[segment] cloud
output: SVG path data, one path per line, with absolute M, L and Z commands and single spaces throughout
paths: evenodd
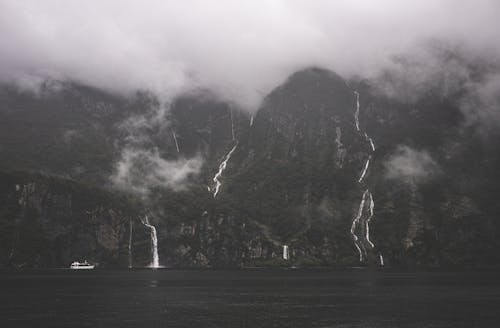
M 439 166 L 430 155 L 427 151 L 421 151 L 413 149 L 407 146 L 399 146 L 384 164 L 386 170 L 385 175 L 388 179 L 400 180 L 407 183 L 416 183 L 424 181 L 430 178 L 439 172 Z
M 203 164 L 203 158 L 198 155 L 191 158 L 178 157 L 174 159 L 166 159 L 162 156 L 162 152 L 159 148 L 160 140 L 165 140 L 165 136 L 170 136 L 169 123 L 164 116 L 168 106 L 154 103 L 149 107 L 145 108 L 143 112 L 129 117 L 120 123 L 119 127 L 123 133 L 122 137 L 115 145 L 121 152 L 120 159 L 116 162 L 114 173 L 109 177 L 115 187 L 122 190 L 148 197 L 152 190 L 159 188 L 166 188 L 176 191 L 188 189 L 190 179 L 199 173 Z
M 500 72 L 491 72 L 485 76 L 483 80 L 479 81 L 471 81 L 466 88 L 467 92 L 466 97 L 461 98 L 460 105 L 461 109 L 465 113 L 468 120 L 468 124 L 472 125 L 480 123 L 481 127 L 486 127 L 486 132 L 484 129 L 482 133 L 488 132 L 496 129 L 500 124 Z
M 184 91 L 200 87 L 209 88 L 221 96 L 254 111 L 262 97 L 291 73 L 302 67 L 316 65 L 335 70 L 343 75 L 375 76 L 390 63 L 393 54 L 410 53 L 428 39 L 448 40 L 492 57 L 497 56 L 500 36 L 500 2 L 493 0 L 428 0 L 414 1 L 384 0 L 375 1 L 359 0 L 317 1 L 295 0 L 261 0 L 245 1 L 223 0 L 187 0 L 183 1 L 163 0 L 128 1 L 118 0 L 86 1 L 68 0 L 0 0 L 0 81 L 16 83 L 30 89 L 46 79 L 71 80 L 115 92 L 126 93 L 139 89 L 152 91 L 162 99 L 167 100 Z
M 126 148 L 122 151 L 121 158 L 116 165 L 114 174 L 111 176 L 111 180 L 116 188 L 126 191 L 147 196 L 151 190 L 158 187 L 171 189 L 175 191 L 182 190 L 187 187 L 187 182 L 190 176 L 198 174 L 203 163 L 202 159 L 198 157 L 187 159 L 166 160 L 162 158 L 157 149 L 150 150 Z
M 471 80 L 471 75 L 473 75 L 471 62 L 467 62 L 473 58 L 464 59 L 459 56 L 464 52 L 455 45 L 439 42 L 435 42 L 429 41 L 424 44 L 410 53 L 406 53 L 393 56 L 391 61 L 373 80 L 371 84 L 375 93 L 407 103 L 414 103 L 423 97 L 430 94 L 443 98 L 455 95 L 462 91 Z M 482 59 L 476 58 L 478 62 Z
M 492 56 L 488 53 L 480 53 L 466 49 L 458 45 L 435 40 L 427 42 L 410 53 L 401 54 L 393 57 L 391 62 L 374 77 L 369 81 L 373 93 L 408 104 L 414 104 L 430 96 L 453 102 L 464 114 L 466 126 L 480 126 L 479 132 L 486 136 L 495 131 L 500 124 L 500 56 Z

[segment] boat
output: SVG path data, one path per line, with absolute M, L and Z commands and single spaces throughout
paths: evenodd
M 76 261 L 74 262 L 70 265 L 70 269 L 79 270 L 85 270 L 94 269 L 96 265 L 92 265 L 85 260 L 83 261 L 85 262 L 80 262 Z

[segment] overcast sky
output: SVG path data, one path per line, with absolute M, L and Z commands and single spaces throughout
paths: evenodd
M 209 87 L 221 95 L 248 108 L 255 108 L 263 95 L 294 71 L 307 66 L 315 65 L 332 69 L 345 76 L 353 74 L 368 76 L 375 74 L 388 63 L 391 55 L 410 52 L 430 38 L 450 40 L 481 54 L 497 57 L 500 41 L 500 0 L 364 0 L 303 0 L 251 0 L 247 1 L 225 0 L 180 0 L 176 1 L 160 0 L 79 0 L 0 0 L 0 81 L 6 82 L 14 81 L 23 86 L 31 86 L 47 78 L 76 81 L 117 92 L 128 92 L 138 89 L 150 89 L 166 100 L 184 90 L 195 87 Z

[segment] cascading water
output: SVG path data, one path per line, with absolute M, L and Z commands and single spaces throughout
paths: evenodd
M 180 150 L 176 134 L 175 133 L 173 130 L 171 130 L 172 134 L 175 144 L 177 152 L 180 153 Z
M 215 187 L 213 189 L 213 197 L 216 198 L 222 184 L 220 180 L 220 176 L 221 177 L 223 172 L 226 168 L 227 167 L 227 163 L 236 149 L 238 145 L 238 141 L 236 140 L 235 133 L 233 115 L 233 111 L 231 107 L 228 109 L 230 110 L 231 128 L 231 132 L 232 140 L 235 141 L 235 144 L 231 149 L 226 155 L 224 158 L 224 160 L 220 163 L 218 172 L 215 175 L 212 180 L 215 184 Z M 210 192 L 211 188 L 207 187 L 208 191 Z M 251 124 L 253 121 L 253 115 L 252 117 Z
M 354 91 L 354 92 L 356 99 L 356 108 L 354 116 L 355 120 L 355 124 L 357 131 L 360 131 L 359 122 L 359 114 L 360 108 L 359 97 L 359 93 L 356 91 Z
M 366 162 L 363 170 L 361 174 L 359 179 L 358 180 L 359 183 L 361 183 L 366 174 L 366 173 L 368 169 L 371 157 L 370 155 Z
M 367 255 L 367 248 L 372 250 L 375 246 L 370 237 L 370 228 L 369 224 L 374 214 L 374 207 L 375 205 L 372 194 L 368 188 L 366 188 L 362 196 L 358 211 L 352 222 L 350 232 L 354 242 L 355 246 L 359 253 L 360 262 L 364 262 L 364 255 Z M 367 173 L 372 156 L 376 149 L 372 138 L 365 132 L 363 132 L 364 137 L 370 146 L 371 152 L 367 159 L 357 182 L 364 185 L 364 180 Z M 359 121 L 360 104 L 359 99 L 359 92 L 354 91 L 356 102 L 356 107 L 354 115 L 355 125 L 358 132 L 361 132 Z M 358 226 L 361 231 L 364 229 L 365 234 L 363 240 L 355 233 Z M 383 259 L 382 254 L 379 254 L 379 259 L 382 266 L 383 266 Z M 364 217 L 364 222 L 361 221 Z M 363 215 L 366 211 L 367 214 Z
M 379 253 L 379 262 L 380 266 L 384 266 L 384 259 L 381 253 Z
M 359 252 L 359 256 L 360 262 L 363 262 L 364 256 L 366 252 L 366 251 L 358 236 L 356 234 L 356 228 L 362 216 L 364 209 L 365 205 L 366 197 L 369 192 L 367 188 L 363 194 L 359 207 L 358 212 L 352 223 L 350 231 L 351 235 L 353 238 L 355 246 Z
M 151 268 L 158 268 L 159 266 L 158 244 L 156 228 L 152 225 L 149 222 L 148 216 L 146 214 L 141 220 L 142 224 L 150 229 L 151 243 L 151 249 L 152 261 L 150 265 Z
M 222 184 L 219 179 L 226 168 L 227 164 L 233 153 L 236 149 L 238 145 L 238 143 L 235 144 L 235 145 L 229 152 L 219 166 L 219 170 L 218 171 L 215 175 L 213 179 L 215 183 L 215 187 L 213 197 L 215 198 L 217 195 Z
M 371 242 L 370 237 L 370 229 L 369 225 L 370 221 L 373 216 L 374 203 L 372 194 L 369 191 L 369 215 L 365 222 L 365 238 L 371 248 L 374 248 L 374 244 Z

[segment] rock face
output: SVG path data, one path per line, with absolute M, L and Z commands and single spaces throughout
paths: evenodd
M 236 168 L 225 197 L 233 199 L 234 206 L 244 208 L 249 219 L 266 226 L 279 244 L 288 244 L 296 258 L 312 259 L 324 264 L 355 262 L 356 250 L 349 232 L 354 213 L 363 192 L 357 182 L 365 163 L 370 146 L 366 142 L 364 135 L 356 129 L 355 118 L 356 108 L 356 95 L 341 78 L 333 73 L 317 69 L 312 69 L 294 74 L 286 83 L 271 93 L 258 113 L 246 139 L 242 141 L 232 166 Z
M 150 231 L 138 219 L 146 212 L 157 231 L 160 265 L 176 266 L 229 267 L 255 265 L 380 265 L 489 265 L 498 263 L 499 229 L 497 204 L 500 152 L 473 128 L 465 126 L 456 100 L 460 95 L 429 95 L 416 102 L 406 103 L 380 96 L 369 83 L 348 82 L 332 72 L 320 69 L 308 69 L 296 73 L 267 96 L 258 112 L 251 116 L 205 92 L 186 95 L 175 100 L 167 112 L 151 95 L 142 93 L 128 99 L 117 98 L 95 90 L 71 85 L 36 96 L 21 94 L 5 87 L 1 93 L 2 145 L 0 149 L 1 167 L 6 173 L 0 175 L 2 183 L 0 222 L 0 261 L 2 265 L 65 266 L 74 259 L 83 258 L 110 266 L 145 266 L 151 262 Z M 157 150 L 162 158 L 173 161 L 198 156 L 204 161 L 201 171 L 179 190 L 157 186 L 141 197 L 112 189 L 109 178 L 115 168 L 122 149 L 131 145 Z M 12 173 L 12 169 L 44 171 L 60 177 L 26 173 Z M 282 245 L 289 245 L 291 259 L 285 262 L 282 258 Z
M 134 217 L 135 210 L 127 199 L 114 196 L 108 192 L 84 186 L 66 179 L 35 174 L 17 173 L 1 174 L 2 186 L 1 194 L 2 204 L 1 220 L 2 224 L 1 235 L 0 261 L 3 265 L 49 267 L 69 265 L 74 260 L 86 259 L 105 265 L 119 265 L 126 262 L 128 255 L 126 241 L 128 234 L 130 218 Z

